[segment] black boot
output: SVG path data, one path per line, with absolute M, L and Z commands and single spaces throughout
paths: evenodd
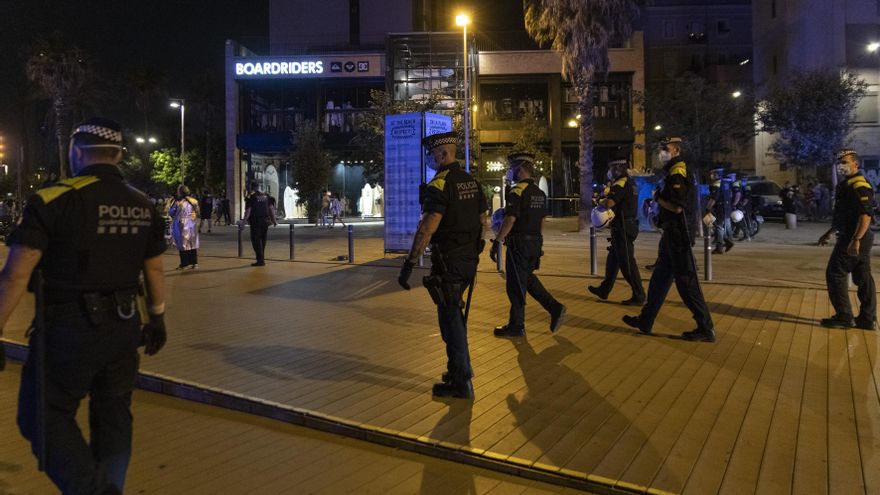
M 520 329 L 511 328 L 507 325 L 495 327 L 493 334 L 497 337 L 523 337 L 525 334 L 524 328 L 518 328 Z
M 560 304 L 555 310 L 550 313 L 551 318 L 550 321 L 550 329 L 551 333 L 556 333 L 561 326 L 564 320 L 567 309 L 565 305 Z
M 708 342 L 715 342 L 715 335 L 714 330 L 695 329 L 695 330 L 690 331 L 682 333 L 681 337 L 685 340 L 691 341 Z
M 600 299 L 602 300 L 606 300 L 608 296 L 607 292 L 601 290 L 601 287 L 589 286 L 588 285 L 587 289 L 589 292 L 595 295 Z
M 641 333 L 647 335 L 652 335 L 652 328 L 646 328 L 641 322 L 639 316 L 626 315 L 622 317 L 622 321 L 628 326 L 637 329 Z
M 432 395 L 435 397 L 446 397 L 472 400 L 474 397 L 473 385 L 470 379 L 465 382 L 443 382 L 434 384 L 432 390 Z

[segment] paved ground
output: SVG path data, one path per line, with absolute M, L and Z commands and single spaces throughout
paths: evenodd
M 433 494 L 468 493 L 536 495 L 573 492 L 569 489 L 548 485 L 325 433 L 147 392 L 136 391 L 134 403 L 135 429 L 134 453 L 127 481 L 126 493 L 151 494 L 215 493 L 230 494 L 272 493 L 303 494 Z M 29 453 L 29 447 L 17 433 L 15 422 L 16 390 L 20 375 L 20 366 L 14 365 L 0 375 L 0 425 L 3 441 L 0 445 L 0 495 L 46 494 L 57 492 L 46 476 L 36 471 L 36 463 Z M 84 410 L 79 422 L 85 430 L 88 426 Z
M 535 303 L 527 306 L 528 339 L 513 341 L 493 338 L 490 328 L 504 321 L 507 309 L 502 280 L 486 257 L 481 267 L 469 329 L 477 398 L 473 404 L 432 402 L 429 388 L 442 371 L 444 356 L 429 298 L 424 291 L 402 292 L 394 282 L 399 261 L 384 255 L 376 226 L 356 228 L 356 266 L 326 261 L 347 250 L 343 232 L 296 229 L 298 262 L 277 261 L 257 270 L 235 257 L 234 230 L 204 237 L 200 270 L 169 273 L 168 319 L 172 333 L 167 350 L 142 362 L 145 370 L 311 411 L 343 423 L 455 448 L 507 462 L 596 481 L 625 490 L 694 493 L 880 493 L 880 416 L 878 346 L 876 332 L 824 330 L 815 323 L 831 311 L 824 289 L 824 267 L 831 249 L 810 246 L 827 225 L 807 225 L 793 232 L 768 224 L 759 238 L 715 259 L 715 281 L 703 286 L 720 337 L 715 345 L 690 343 L 669 338 L 694 326 L 674 290 L 657 323 L 658 338 L 637 336 L 619 322 L 629 309 L 586 296 L 589 266 L 586 255 L 587 235 L 573 232 L 569 221 L 550 222 L 541 275 L 546 286 L 570 308 L 567 323 L 558 336 L 548 335 L 548 318 Z M 7 327 L 7 338 L 20 341 L 31 310 L 24 304 Z M 656 234 L 643 234 L 636 250 L 642 266 L 656 256 Z M 287 259 L 286 230 L 273 229 L 270 259 Z M 614 301 L 630 296 L 621 286 L 611 295 Z

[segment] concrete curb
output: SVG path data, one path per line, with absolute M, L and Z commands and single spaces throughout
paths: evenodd
M 505 458 L 484 450 L 433 439 L 403 434 L 382 428 L 372 427 L 329 415 L 247 396 L 222 389 L 146 371 L 140 371 L 135 385 L 141 389 L 203 404 L 255 415 L 338 435 L 472 466 L 535 481 L 582 490 L 600 495 L 621 495 L 638 494 L 667 495 L 666 492 L 626 482 L 552 466 L 535 466 L 533 462 L 525 459 Z M 0 345 L 4 345 L 8 359 L 22 363 L 27 359 L 28 349 L 26 345 L 0 339 Z

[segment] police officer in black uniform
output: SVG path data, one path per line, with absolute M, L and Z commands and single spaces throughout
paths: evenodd
M 731 185 L 731 190 L 733 198 L 732 203 L 733 208 L 742 212 L 743 216 L 742 220 L 734 224 L 734 231 L 739 230 L 742 234 L 739 240 L 750 241 L 752 229 L 751 224 L 751 208 L 750 187 L 746 179 L 742 178 L 738 180 L 734 180 Z
M 688 173 L 685 160 L 681 155 L 683 141 L 679 138 L 669 138 L 662 143 L 661 156 L 667 174 L 657 198 L 660 208 L 660 225 L 662 232 L 656 264 L 650 280 L 646 302 L 639 316 L 623 316 L 624 323 L 650 336 L 657 315 L 674 280 L 681 299 L 691 312 L 697 324 L 697 329 L 682 333 L 682 339 L 696 341 L 715 342 L 714 325 L 700 287 L 692 248 L 695 234 L 689 218 L 693 217 L 693 185 Z
M 437 307 L 441 336 L 446 345 L 447 367 L 441 382 L 433 385 L 433 396 L 473 399 L 472 372 L 469 356 L 463 298 L 464 291 L 474 283 L 480 253 L 485 243 L 482 238 L 488 206 L 480 184 L 459 165 L 455 158 L 457 139 L 455 134 L 450 132 L 425 137 L 423 143 L 433 160 L 428 160 L 429 166 L 437 172 L 424 190 L 421 219 L 413 240 L 413 244 L 400 272 L 398 282 L 406 290 L 410 290 L 409 279 L 416 262 L 431 242 L 431 273 L 422 280 Z
M 819 245 L 825 245 L 833 233 L 837 232 L 837 240 L 827 266 L 826 275 L 828 294 L 835 312 L 834 316 L 820 320 L 823 327 L 844 328 L 854 327 L 867 330 L 876 330 L 876 292 L 870 264 L 870 254 L 874 236 L 870 228 L 873 206 L 873 188 L 859 170 L 859 158 L 855 150 L 845 149 L 838 153 L 837 173 L 840 178 L 835 194 L 832 227 L 819 238 Z M 847 277 L 850 273 L 857 288 L 857 294 L 860 304 L 860 313 L 854 320 L 849 298 Z
M 547 215 L 546 196 L 535 183 L 535 156 L 529 153 L 518 152 L 508 155 L 509 168 L 508 177 L 513 186 L 506 197 L 505 215 L 504 220 L 492 244 L 490 258 L 495 262 L 502 242 L 507 246 L 506 271 L 506 290 L 511 306 L 507 324 L 495 328 L 494 335 L 501 337 L 520 337 L 525 335 L 525 297 L 527 293 L 537 300 L 550 315 L 550 331 L 555 333 L 563 323 L 566 307 L 554 298 L 544 287 L 534 272 L 539 267 L 543 241 L 542 234 L 544 219 Z
M 40 269 L 44 280 L 45 334 L 36 338 L 40 328 L 30 334 L 30 351 L 23 370 L 19 401 L 18 423 L 23 436 L 31 441 L 35 454 L 44 456 L 49 477 L 64 494 L 122 493 L 131 450 L 132 419 L 130 411 L 131 397 L 139 362 L 138 345 L 146 343 L 146 355 L 156 354 L 165 343 L 162 253 L 165 249 L 163 220 L 148 197 L 126 184 L 117 165 L 123 156 L 121 127 L 108 119 L 92 118 L 75 126 L 70 143 L 69 161 L 74 177 L 41 189 L 29 199 L 21 223 L 8 240 L 10 254 L 0 279 L 0 324 L 5 323 L 24 292 L 35 266 Z M 143 329 L 136 299 L 140 272 L 144 273 L 149 303 L 149 321 Z M 89 395 L 90 442 L 85 441 L 75 421 L 80 400 Z M 37 354 L 45 354 L 44 383 L 37 383 Z M 37 420 L 40 408 L 40 385 L 44 390 L 45 432 Z M 40 452 L 40 437 L 45 435 L 45 452 Z M 41 283 L 35 276 L 31 287 Z
M 633 180 L 628 174 L 628 161 L 622 157 L 609 162 L 609 169 L 613 181 L 604 200 L 599 203 L 613 211 L 615 215 L 611 223 L 611 244 L 606 261 L 605 277 L 599 286 L 588 286 L 588 290 L 601 299 L 606 300 L 614 285 L 619 271 L 632 288 L 632 296 L 621 303 L 625 305 L 642 305 L 645 300 L 645 294 L 634 253 L 634 243 L 639 233 L 638 212 L 638 191 Z
M 246 221 L 250 226 L 250 237 L 257 261 L 250 266 L 265 266 L 265 252 L 268 235 L 268 229 L 270 225 L 276 225 L 277 223 L 274 213 L 274 205 L 271 197 L 262 192 L 259 185 L 255 180 L 250 183 L 251 194 L 246 201 L 246 208 L 243 218 L 238 227 L 242 229 Z

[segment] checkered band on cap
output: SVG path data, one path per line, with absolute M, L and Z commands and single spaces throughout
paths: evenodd
M 856 151 L 851 149 L 841 149 L 837 154 L 837 160 L 841 160 L 847 156 L 853 155 L 858 156 Z
M 96 125 L 84 124 L 86 125 L 81 125 L 75 128 L 71 136 L 72 137 L 78 134 L 90 134 L 112 142 L 121 144 L 123 140 L 122 133 L 119 131 Z
M 628 160 L 624 159 L 612 159 L 608 164 L 609 167 L 614 166 L 626 165 L 628 164 Z
M 426 136 L 423 140 L 423 144 L 426 148 L 429 151 L 441 145 L 450 144 L 458 145 L 458 138 L 456 134 L 452 132 L 448 132 L 446 133 L 437 134 Z
M 508 154 L 507 159 L 509 163 L 513 164 L 517 162 L 524 161 L 529 162 L 535 164 L 536 160 L 535 155 L 531 153 L 525 152 L 516 152 Z
M 662 145 L 675 144 L 681 144 L 683 140 L 679 137 L 670 137 L 662 140 L 661 143 Z

